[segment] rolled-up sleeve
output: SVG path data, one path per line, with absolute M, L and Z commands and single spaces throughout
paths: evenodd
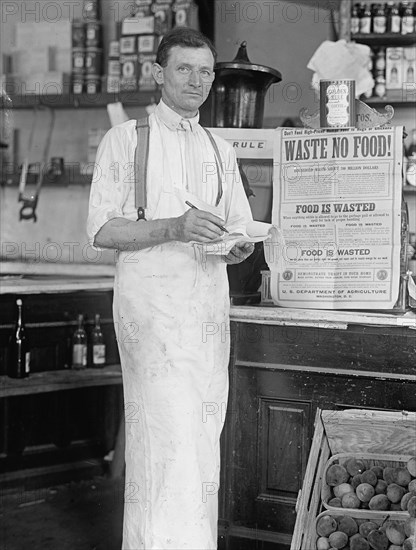
M 93 244 L 97 233 L 106 222 L 117 217 L 124 217 L 123 211 L 132 183 L 134 172 L 134 145 L 131 138 L 130 125 L 126 124 L 113 127 L 106 134 L 98 147 L 92 180 L 90 193 L 87 226 L 87 233 L 89 242 L 95 249 L 101 249 Z

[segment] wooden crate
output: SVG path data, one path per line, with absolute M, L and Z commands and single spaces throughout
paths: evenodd
M 323 509 L 321 497 L 325 467 L 331 456 L 341 453 L 349 453 L 353 454 L 368 453 L 381 455 L 416 456 L 416 412 L 398 412 L 354 409 L 342 411 L 324 410 L 317 409 L 315 423 L 315 430 L 306 470 L 302 489 L 299 495 L 296 508 L 297 516 L 291 544 L 291 550 L 314 550 L 317 536 L 315 528 L 316 518 Z

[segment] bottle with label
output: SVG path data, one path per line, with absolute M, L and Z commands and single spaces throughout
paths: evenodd
M 87 366 L 87 337 L 86 332 L 84 328 L 84 319 L 82 314 L 78 314 L 78 326 L 73 335 L 72 350 L 72 369 L 85 369 Z
M 101 329 L 100 324 L 100 315 L 96 313 L 95 318 L 95 325 L 91 334 L 92 352 L 92 367 L 99 368 L 103 367 L 105 365 L 106 357 L 106 348 L 104 340 L 104 336 Z
M 396 2 L 388 2 L 387 30 L 389 33 L 393 33 L 398 34 L 401 32 L 401 17 L 399 7 Z
M 375 78 L 374 96 L 381 98 L 385 97 L 386 93 L 386 86 L 385 71 L 381 70 L 382 71 L 376 71 Z
M 373 19 L 373 32 L 376 34 L 382 34 L 386 33 L 387 27 L 387 18 L 385 9 L 382 4 L 377 4 L 375 7 Z
M 24 378 L 30 375 L 30 353 L 25 334 L 25 329 L 22 316 L 22 299 L 16 299 L 17 311 L 17 320 L 15 328 L 9 342 L 8 353 L 8 358 L 7 373 L 9 377 L 16 378 Z
M 360 20 L 360 33 L 365 34 L 369 34 L 371 33 L 372 25 L 372 16 L 371 9 L 369 5 L 364 5 L 362 9 Z
M 410 2 L 403 2 L 402 7 L 403 11 L 401 21 L 401 34 L 404 35 L 413 33 L 415 30 L 415 18 L 413 12 L 413 8 Z
M 377 72 L 378 71 L 385 71 L 386 67 L 386 49 L 382 47 L 381 47 L 376 54 L 374 66 Z
M 355 3 L 352 7 L 351 11 L 351 15 L 350 26 L 351 35 L 358 34 L 360 29 L 360 5 Z

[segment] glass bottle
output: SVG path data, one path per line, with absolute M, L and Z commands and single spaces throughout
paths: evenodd
M 104 336 L 101 329 L 100 322 L 100 315 L 96 313 L 95 318 L 95 325 L 92 332 L 91 336 L 92 350 L 92 367 L 99 368 L 103 367 L 105 364 L 105 358 L 106 348 L 104 340 Z
M 403 12 L 401 20 L 401 34 L 404 35 L 413 33 L 415 29 L 415 18 L 413 13 L 413 9 L 412 5 L 408 2 L 403 2 L 402 6 Z
M 7 373 L 9 377 L 16 378 L 24 378 L 29 376 L 30 368 L 30 353 L 25 334 L 25 328 L 22 316 L 22 300 L 17 298 L 16 302 L 18 313 L 16 325 L 13 333 L 10 338 L 8 350 L 8 358 Z
M 396 2 L 389 2 L 389 7 L 388 18 L 387 29 L 389 33 L 393 33 L 397 34 L 401 32 L 401 17 L 399 7 Z
M 363 8 L 361 15 L 360 22 L 360 33 L 365 34 L 370 34 L 372 25 L 371 26 L 372 21 L 372 18 L 371 9 L 369 5 L 365 5 Z
M 360 27 L 360 8 L 359 4 L 354 4 L 352 7 L 351 14 L 350 27 L 351 35 L 354 35 L 359 33 Z
M 84 319 L 82 314 L 78 314 L 78 326 L 73 335 L 72 352 L 72 369 L 85 369 L 87 366 L 87 337 L 86 332 L 84 328 Z
M 375 11 L 373 19 L 373 32 L 376 34 L 382 34 L 386 33 L 387 27 L 387 20 L 385 8 L 382 4 L 376 4 Z
M 376 71 L 385 71 L 386 67 L 386 49 L 384 48 L 380 48 L 377 53 L 375 60 L 375 67 Z

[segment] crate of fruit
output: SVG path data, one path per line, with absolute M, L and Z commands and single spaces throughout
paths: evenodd
M 416 549 L 415 540 L 416 518 L 412 518 L 404 514 L 398 515 L 393 519 L 389 513 L 380 514 L 368 510 L 359 515 L 355 512 L 347 513 L 343 510 L 328 511 L 318 514 L 314 524 L 315 538 L 315 543 L 309 550 L 323 550 L 348 548 L 352 550 L 412 550 Z
M 333 491 L 333 486 L 329 486 L 326 476 L 331 465 L 340 464 L 344 467 L 349 459 L 368 461 L 363 464 L 367 470 L 383 464 L 383 474 L 385 468 L 402 469 L 410 467 L 411 484 L 415 477 L 412 466 L 416 461 L 416 413 L 404 411 L 399 412 L 356 409 L 338 411 L 317 409 L 314 434 L 302 487 L 296 505 L 297 517 L 290 550 L 315 550 L 317 538 L 316 527 L 316 518 L 321 513 L 340 515 L 349 515 L 354 514 L 362 519 L 370 513 L 381 519 L 389 516 L 392 521 L 398 517 L 412 518 L 416 514 L 415 501 L 408 497 L 407 507 L 411 503 L 410 512 L 396 509 L 385 511 L 368 509 L 369 504 L 365 503 L 363 507 L 358 509 L 345 508 L 329 505 L 330 500 L 337 497 L 330 497 L 329 490 Z M 360 469 L 361 464 L 354 465 Z M 348 481 L 352 480 L 350 475 Z
M 340 508 L 348 510 L 357 510 L 358 515 L 363 514 L 367 510 L 396 513 L 406 512 L 411 498 L 416 496 L 416 457 L 408 455 L 373 454 L 367 453 L 340 453 L 331 457 L 325 467 L 322 482 L 321 498 L 324 507 L 329 510 Z M 416 498 L 409 504 L 416 505 Z

